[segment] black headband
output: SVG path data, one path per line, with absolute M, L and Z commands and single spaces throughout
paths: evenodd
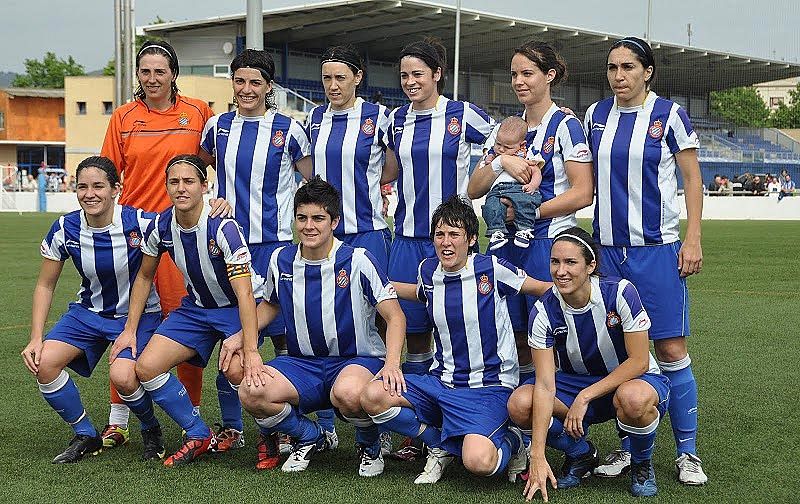
M 196 170 L 201 179 L 204 183 L 207 179 L 207 167 L 203 166 L 203 168 L 191 160 L 182 158 L 182 159 L 175 160 L 168 165 L 165 171 L 166 174 L 168 174 L 170 168 L 178 164 L 184 163 L 193 166 Z
M 647 48 L 639 41 L 634 38 L 629 37 L 621 39 L 615 43 L 612 47 L 612 49 L 616 47 L 622 46 L 624 44 L 629 44 L 634 47 L 627 47 L 632 50 L 644 58 L 648 62 L 647 66 L 651 66 L 655 67 L 655 63 L 652 51 Z
M 362 70 L 357 64 L 340 58 L 333 57 L 329 57 L 321 61 L 321 65 L 323 65 L 330 62 L 341 63 L 346 65 L 353 70 L 354 73 L 357 73 Z

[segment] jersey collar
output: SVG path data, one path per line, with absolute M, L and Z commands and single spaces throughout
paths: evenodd
M 562 310 L 564 313 L 579 314 L 587 312 L 594 306 L 602 304 L 603 300 L 600 288 L 600 279 L 595 276 L 590 276 L 591 289 L 589 302 L 584 306 L 579 308 L 575 308 L 566 303 L 555 285 L 552 290 L 558 300 Z

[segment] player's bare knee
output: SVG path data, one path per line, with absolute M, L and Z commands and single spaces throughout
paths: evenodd
M 507 408 L 511 419 L 517 426 L 525 426 L 525 428 L 530 428 L 531 421 L 532 401 L 532 387 L 528 385 L 520 387 L 513 392 L 508 402 Z
M 383 412 L 389 407 L 387 404 L 388 393 L 384 390 L 382 381 L 375 381 L 368 384 L 362 391 L 360 398 L 361 409 L 372 416 Z
M 661 362 L 676 362 L 685 358 L 688 353 L 686 339 L 685 337 L 677 337 L 675 338 L 669 338 L 654 341 L 654 347 L 657 359 Z
M 470 472 L 477 475 L 484 476 L 492 474 L 497 464 L 497 452 L 486 450 L 470 450 L 462 453 L 462 461 L 465 468 Z
M 157 368 L 156 362 L 148 358 L 139 358 L 136 363 L 135 368 L 135 374 L 140 382 L 146 382 L 165 372 Z
M 118 363 L 116 362 L 110 366 L 109 373 L 109 378 L 111 382 L 116 388 L 119 393 L 126 396 L 134 393 L 139 388 L 140 383 L 135 372 L 135 368 L 132 361 L 129 363 Z
M 647 386 L 642 386 L 634 382 L 623 383 L 617 390 L 614 397 L 614 405 L 617 410 L 618 416 L 633 419 L 639 418 L 645 414 L 652 406 L 652 395 L 648 393 Z
M 239 366 L 230 366 L 228 370 L 223 373 L 225 377 L 231 384 L 236 385 L 240 385 L 243 379 L 244 375 L 243 369 Z

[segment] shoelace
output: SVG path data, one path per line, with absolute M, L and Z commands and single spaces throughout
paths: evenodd
M 625 459 L 625 452 L 621 450 L 615 450 L 609 454 L 606 458 L 604 462 L 608 465 L 614 464 Z
M 183 459 L 188 455 L 189 451 L 198 447 L 198 444 L 202 444 L 202 441 L 196 440 L 188 440 L 178 451 L 173 458 L 178 459 Z
M 700 469 L 699 465 L 696 461 L 689 457 L 687 457 L 683 464 L 683 469 L 688 472 L 699 473 Z
M 634 476 L 636 480 L 639 484 L 643 484 L 650 476 L 650 463 L 643 463 L 641 464 L 636 464 L 634 468 Z

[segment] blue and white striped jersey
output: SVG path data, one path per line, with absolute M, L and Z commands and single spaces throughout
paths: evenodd
M 536 349 L 554 348 L 557 362 L 563 372 L 583 375 L 606 376 L 628 358 L 623 333 L 648 330 L 652 324 L 641 302 L 638 292 L 632 283 L 624 279 L 592 277 L 590 301 L 584 308 L 574 308 L 566 304 L 555 286 L 536 302 L 530 313 L 528 342 L 530 347 Z M 648 373 L 658 374 L 660 371 L 651 353 Z
M 264 298 L 269 302 L 279 306 L 286 324 L 288 354 L 294 356 L 336 356 L 349 357 L 362 356 L 385 357 L 386 349 L 375 325 L 376 307 L 380 302 L 397 297 L 393 287 L 371 253 L 362 248 L 353 248 L 335 239 L 334 244 L 327 258 L 316 261 L 304 259 L 301 255 L 299 244 L 278 248 L 271 256 L 269 270 L 265 281 Z
M 481 109 L 467 102 L 453 101 L 441 96 L 435 108 L 423 111 L 414 111 L 409 104 L 394 110 L 390 113 L 390 127 L 387 133 L 386 144 L 389 149 L 393 150 L 398 161 L 399 173 L 397 184 L 398 202 L 394 217 L 395 235 L 411 238 L 429 238 L 431 218 L 438 205 L 455 194 L 466 195 L 470 162 L 470 144 L 484 144 L 494 125 L 493 120 Z
M 526 276 L 525 272 L 502 259 L 481 254 L 470 254 L 464 268 L 456 273 L 443 270 L 437 258 L 426 258 L 419 266 L 417 293 L 419 299 L 425 303 L 429 317 L 433 321 L 435 349 L 434 360 L 430 372 L 440 378 L 445 384 L 462 388 L 474 388 L 497 385 L 514 388 L 518 385 L 519 371 L 515 339 L 505 297 L 518 294 Z
M 389 123 L 389 112 L 385 106 L 366 102 L 359 96 L 353 108 L 341 111 L 331 110 L 328 105 L 321 105 L 311 110 L 306 123 L 306 131 L 310 139 L 314 173 L 334 186 L 340 194 L 341 218 L 335 232 L 336 236 L 385 229 L 389 227 L 381 213 L 382 207 L 380 180 L 385 159 L 385 146 L 383 142 Z
M 230 282 L 228 270 L 239 265 L 242 275 L 249 270 L 255 298 L 261 297 L 263 279 L 250 267 L 251 255 L 239 226 L 232 218 L 209 217 L 209 207 L 205 204 L 197 225 L 189 229 L 184 229 L 177 224 L 173 206 L 160 213 L 147 230 L 142 248 L 143 253 L 154 257 L 167 251 L 185 278 L 189 301 L 202 308 L 217 308 L 235 306 L 239 303 Z
M 616 106 L 616 97 L 608 98 L 594 104 L 587 110 L 584 127 L 588 136 L 593 155 L 597 198 L 593 222 L 594 236 L 603 246 L 635 246 L 672 243 L 679 240 L 679 219 L 680 211 L 678 202 L 675 154 L 685 149 L 699 148 L 699 140 L 684 109 L 677 104 L 650 92 L 642 106 L 624 108 Z
M 296 188 L 294 162 L 310 154 L 310 146 L 306 133 L 298 122 L 285 115 L 269 110 L 261 117 L 245 117 L 233 112 L 216 115 L 208 120 L 202 133 L 201 148 L 215 156 L 217 173 L 217 197 L 226 199 L 234 209 L 234 217 L 242 228 L 248 244 L 253 244 L 292 240 L 293 199 Z
M 62 216 L 54 223 L 41 244 L 40 251 L 44 258 L 59 261 L 64 261 L 71 258 L 82 280 L 78 296 L 78 304 L 104 317 L 122 317 L 128 314 L 130 289 L 141 264 L 142 253 L 140 247 L 146 230 L 156 218 L 156 214 L 125 206 L 115 205 L 112 223 L 105 228 L 93 228 L 88 225 L 82 210 L 75 211 Z M 145 307 L 145 312 L 160 312 L 159 298 L 152 286 Z
M 593 159 L 580 120 L 561 111 L 558 106 L 552 104 L 537 127 L 529 129 L 526 135 L 527 158 L 531 159 L 538 154 L 544 159 L 545 163 L 541 170 L 542 174 L 542 181 L 539 188 L 543 203 L 569 190 L 570 186 L 565 167 L 566 160 L 588 163 Z M 559 217 L 537 219 L 534 228 L 534 236 L 542 238 L 553 238 L 562 231 L 578 224 L 574 213 L 569 215 Z M 492 152 L 499 127 L 497 124 L 484 146 Z M 516 182 L 508 173 L 502 172 L 494 182 Z M 525 119 L 524 111 L 520 116 Z

